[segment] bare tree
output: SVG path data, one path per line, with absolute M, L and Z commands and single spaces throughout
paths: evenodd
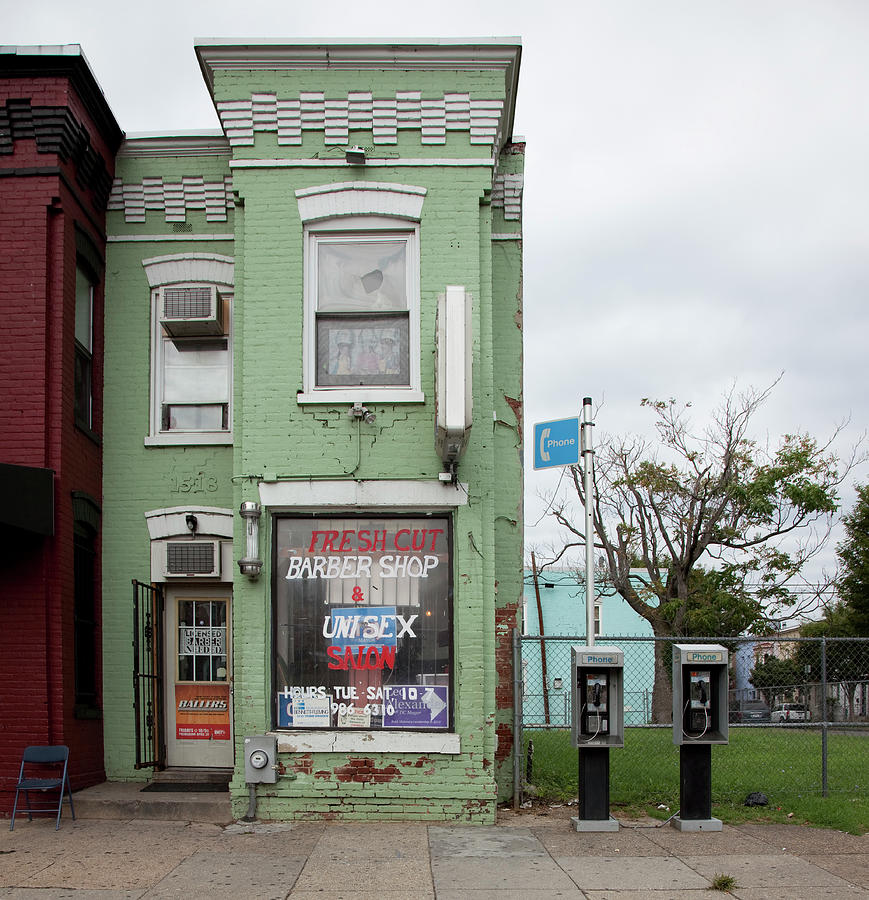
M 842 426 L 823 444 L 806 434 L 786 434 L 774 450 L 753 440 L 748 431 L 753 417 L 776 384 L 762 391 L 727 392 L 705 431 L 694 431 L 687 407 L 673 401 L 641 401 L 653 413 L 660 442 L 655 443 L 636 437 L 603 437 L 595 454 L 594 541 L 602 556 L 602 568 L 607 581 L 650 626 L 657 637 L 685 636 L 687 612 L 697 603 L 691 587 L 699 583 L 694 569 L 702 561 L 741 585 L 749 578 L 755 587 L 752 594 L 771 610 L 794 605 L 789 587 L 827 539 L 838 503 L 838 487 L 857 460 L 855 452 L 843 466 L 831 447 Z M 571 538 L 558 555 L 585 544 L 583 479 L 580 467 L 571 467 L 571 486 L 580 504 L 561 499 L 552 504 L 552 513 Z M 669 675 L 669 645 L 656 641 L 652 721 L 665 723 L 671 719 L 671 689 Z

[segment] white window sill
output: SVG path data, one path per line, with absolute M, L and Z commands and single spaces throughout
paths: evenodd
M 144 446 L 215 445 L 232 445 L 233 441 L 232 433 L 222 432 L 174 432 L 144 436 Z
M 353 403 L 357 402 L 366 403 L 425 403 L 425 396 L 422 391 L 406 389 L 381 389 L 370 387 L 346 388 L 331 390 L 318 390 L 307 392 L 298 392 L 297 397 L 297 403 L 304 404 Z
M 456 754 L 461 752 L 460 734 L 441 732 L 393 732 L 361 730 L 357 731 L 310 731 L 276 732 L 278 752 L 291 753 L 323 752 L 344 753 L 401 753 Z

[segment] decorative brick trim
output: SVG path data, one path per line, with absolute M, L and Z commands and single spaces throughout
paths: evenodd
M 519 220 L 521 216 L 521 208 L 524 179 L 522 175 L 505 175 L 499 174 L 494 177 L 491 201 L 493 207 L 503 207 L 505 220 Z
M 234 282 L 234 258 L 218 254 L 208 253 L 185 253 L 149 258 L 142 261 L 150 287 L 154 288 L 167 284 L 193 282 L 232 286 Z
M 147 210 L 163 211 L 166 223 L 185 222 L 189 210 L 205 210 L 207 222 L 227 222 L 227 209 L 233 208 L 232 176 L 224 176 L 221 180 L 207 181 L 201 176 L 184 176 L 180 182 L 164 181 L 162 177 L 145 177 L 140 184 L 124 183 L 119 177 L 114 180 L 108 202 L 108 210 L 113 211 L 123 211 L 127 223 L 145 223 Z
M 280 145 L 302 145 L 302 131 L 323 131 L 326 144 L 348 145 L 350 131 L 371 131 L 374 144 L 397 144 L 399 130 L 419 130 L 422 144 L 445 144 L 448 131 L 468 132 L 471 144 L 500 146 L 504 125 L 503 121 L 504 103 L 500 100 L 472 99 L 468 93 L 445 93 L 440 99 L 422 98 L 422 91 L 396 91 L 394 97 L 376 98 L 368 91 L 349 91 L 346 98 L 326 98 L 323 91 L 302 91 L 297 99 L 279 99 L 274 93 L 253 93 L 249 100 L 218 101 L 216 105 L 223 129 L 231 146 L 254 146 L 256 132 L 275 132 Z
M 84 125 L 65 107 L 32 106 L 30 98 L 18 99 L 8 99 L 0 108 L 0 155 L 12 155 L 16 140 L 35 140 L 38 153 L 57 155 L 62 162 L 72 161 L 75 167 L 77 181 L 81 187 L 92 192 L 97 209 L 105 208 L 111 186 L 111 180 L 104 160 L 101 155 L 90 146 L 90 136 Z
M 417 186 L 375 182 L 341 182 L 297 190 L 296 194 L 301 221 L 306 222 L 334 216 L 367 215 L 387 215 L 419 221 L 427 189 Z

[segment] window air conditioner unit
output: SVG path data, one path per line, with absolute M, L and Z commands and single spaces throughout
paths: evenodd
M 194 287 L 176 287 L 163 289 L 160 321 L 170 337 L 180 337 L 224 334 L 223 317 L 223 301 L 215 286 L 196 286 Z
M 165 546 L 165 560 L 164 573 L 167 578 L 216 578 L 220 576 L 221 541 L 189 541 L 166 541 Z

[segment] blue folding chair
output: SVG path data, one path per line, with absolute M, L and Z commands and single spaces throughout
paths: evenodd
M 56 814 L 56 830 L 59 829 L 62 811 L 62 804 L 66 793 L 74 821 L 75 815 L 68 775 L 68 764 L 69 750 L 68 746 L 59 745 L 55 746 L 27 746 L 23 754 L 16 791 L 10 827 L 13 831 L 20 793 L 24 793 L 28 816 L 31 822 L 34 814 Z M 30 792 L 39 792 L 43 797 L 39 805 L 31 806 Z M 56 808 L 52 798 L 48 806 L 47 792 L 58 791 Z M 53 777 L 46 777 L 53 773 Z

